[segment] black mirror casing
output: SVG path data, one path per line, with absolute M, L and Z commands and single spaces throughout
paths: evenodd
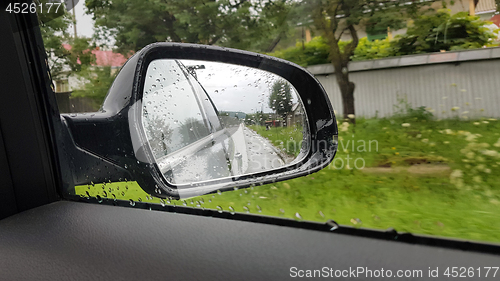
M 196 196 L 220 190 L 224 190 L 291 179 L 315 172 L 327 166 L 333 159 L 337 150 L 337 142 L 338 128 L 331 104 L 325 91 L 318 81 L 309 73 L 301 67 L 289 62 L 269 56 L 233 49 L 201 45 L 174 43 L 157 43 L 149 45 L 133 55 L 121 69 L 111 87 L 100 111 L 94 113 L 66 114 L 62 115 L 63 123 L 69 131 L 64 132 L 66 145 L 63 149 L 67 159 L 67 165 L 62 169 L 71 170 L 72 181 L 67 188 L 66 194 L 74 194 L 74 186 L 97 183 L 135 180 L 147 193 L 164 198 L 176 198 Z M 141 104 L 147 67 L 154 59 L 201 60 L 240 65 L 270 72 L 282 77 L 294 86 L 303 103 L 309 126 L 308 130 L 310 143 L 308 151 L 302 151 L 298 161 L 286 166 L 269 171 L 204 182 L 181 188 L 166 181 L 156 163 L 142 127 L 142 108 Z

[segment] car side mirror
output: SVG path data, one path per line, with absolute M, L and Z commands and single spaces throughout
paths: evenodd
M 131 57 L 118 74 L 99 112 L 94 113 L 62 115 L 62 120 L 66 127 L 66 143 L 74 143 L 64 150 L 67 156 L 66 174 L 71 174 L 72 182 L 65 187 L 67 193 L 72 194 L 75 185 L 135 180 L 144 191 L 157 197 L 178 199 L 290 179 L 315 172 L 330 164 L 337 150 L 337 124 L 327 94 L 317 80 L 303 68 L 289 62 L 268 56 L 239 50 L 201 45 L 173 43 L 155 43 L 146 47 Z

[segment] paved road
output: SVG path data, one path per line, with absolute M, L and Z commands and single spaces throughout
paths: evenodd
M 248 167 L 245 173 L 251 173 L 260 172 L 277 168 L 285 165 L 285 163 L 278 153 L 276 148 L 266 139 L 259 135 L 253 131 L 243 126 L 243 130 L 247 147 L 248 163 Z

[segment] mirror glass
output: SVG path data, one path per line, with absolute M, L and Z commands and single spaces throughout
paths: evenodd
M 171 183 L 178 185 L 199 183 L 205 181 L 227 178 L 267 171 L 286 166 L 302 159 L 301 151 L 307 151 L 309 143 L 307 131 L 308 125 L 302 102 L 295 89 L 290 83 L 279 76 L 262 70 L 236 65 L 215 62 L 186 60 L 159 59 L 151 62 L 148 67 L 145 80 L 142 104 L 142 125 L 156 162 L 165 178 Z

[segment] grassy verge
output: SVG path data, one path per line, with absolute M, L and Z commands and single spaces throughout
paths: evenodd
M 288 127 L 272 127 L 267 130 L 265 126 L 252 125 L 248 127 L 256 132 L 260 135 L 266 138 L 276 147 L 280 149 L 291 156 L 296 156 L 300 153 L 300 149 L 303 136 L 302 127 L 298 126 Z
M 216 209 L 219 205 L 226 212 L 230 206 L 237 211 L 315 221 L 333 219 L 341 224 L 381 229 L 394 228 L 399 231 L 484 241 L 500 242 L 500 149 L 500 122 L 493 120 L 479 120 L 467 122 L 455 120 L 410 122 L 406 120 L 390 119 L 358 119 L 356 126 L 340 124 L 339 150 L 334 162 L 318 173 L 288 181 L 217 194 L 211 194 L 169 204 L 173 204 Z M 88 192 L 92 197 L 106 189 L 108 198 L 112 192 L 119 199 L 147 200 L 159 203 L 159 199 L 151 199 L 134 183 L 115 183 L 106 185 L 104 189 L 100 185 L 78 187 L 77 193 L 84 195 Z M 296 137 L 290 135 L 283 127 L 283 133 L 256 129 L 255 130 L 275 143 Z M 435 173 L 415 173 L 409 168 L 417 165 L 433 167 L 450 167 Z M 369 169 L 380 169 L 372 173 Z

